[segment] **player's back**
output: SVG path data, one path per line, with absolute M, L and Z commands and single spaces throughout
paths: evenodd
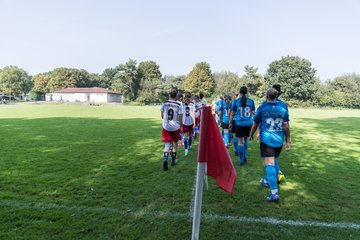
M 187 126 L 189 126 L 193 124 L 194 122 L 193 118 L 194 108 L 194 104 L 190 102 L 189 104 L 185 103 L 183 105 L 183 124 Z
M 274 147 L 278 147 L 282 146 L 284 139 L 284 122 L 288 122 L 288 111 L 278 102 L 266 102 L 261 104 L 254 117 L 254 121 L 261 122 L 260 130 L 261 132 L 260 141 L 270 146 Z
M 242 104 L 242 100 L 240 97 L 233 102 L 231 110 L 232 109 L 235 113 L 234 118 L 236 125 L 244 126 L 248 126 L 252 124 L 253 120 L 252 115 L 252 111 L 256 110 L 255 109 L 255 105 L 253 100 L 249 98 L 246 98 L 246 103 L 244 107 Z
M 169 131 L 175 131 L 179 129 L 180 127 L 179 119 L 178 118 L 179 114 L 182 114 L 181 103 L 177 101 L 172 100 L 168 100 L 164 102 L 161 108 L 161 110 L 163 113 L 163 128 Z

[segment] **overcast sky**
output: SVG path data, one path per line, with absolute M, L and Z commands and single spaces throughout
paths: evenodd
M 360 73 L 360 0 L 233 0 L 218 1 L 212 0 L 188 0 L 174 1 L 168 0 L 130 1 L 90 0 L 0 0 L 0 68 L 11 64 L 23 68 L 31 75 L 52 70 L 57 67 L 69 67 L 86 69 L 90 72 L 101 73 L 105 68 L 112 67 L 125 62 L 130 58 L 140 61 L 153 60 L 159 63 L 162 74 L 187 74 L 197 62 L 204 61 L 209 63 L 213 71 L 227 70 L 243 74 L 244 65 L 251 65 L 259 68 L 259 73 L 265 73 L 269 63 L 287 55 L 296 55 L 310 60 L 321 80 L 331 79 L 341 74 L 355 72 Z

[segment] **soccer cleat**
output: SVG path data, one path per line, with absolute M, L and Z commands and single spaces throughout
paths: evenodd
M 168 161 L 164 161 L 163 164 L 163 169 L 164 171 L 168 171 Z
M 247 161 L 247 159 L 245 157 L 244 160 L 245 164 Z
M 260 182 L 263 187 L 269 187 L 269 185 L 267 181 L 265 179 L 261 178 Z
M 186 157 L 189 153 L 189 150 L 187 149 L 185 149 L 185 155 Z
M 271 194 L 267 197 L 266 198 L 267 201 L 270 202 L 278 202 L 280 199 L 279 195 L 277 193 L 275 194 Z
M 278 184 L 279 183 L 286 180 L 286 178 L 284 174 L 280 171 L 279 171 L 277 179 Z

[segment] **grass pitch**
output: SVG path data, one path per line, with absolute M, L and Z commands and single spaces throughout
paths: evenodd
M 162 172 L 162 160 L 161 123 L 159 107 L 142 107 L 111 105 L 96 106 L 57 104 L 0 105 L 0 239 L 191 239 L 191 211 L 196 170 L 196 141 L 190 155 L 185 157 L 181 147 L 178 164 L 167 172 Z M 259 156 L 259 144 L 254 140 L 250 145 L 247 165 L 240 167 L 231 147 L 230 152 L 238 174 L 234 195 L 230 196 L 220 190 L 213 179 L 209 178 L 209 191 L 204 190 L 200 239 L 360 239 L 360 183 L 359 179 L 360 159 L 360 110 L 311 110 L 291 109 L 292 150 L 288 153 L 283 151 L 280 157 L 281 170 L 286 174 L 286 183 L 280 185 L 280 204 L 268 204 L 264 200 L 269 190 L 261 187 L 258 180 L 263 176 L 263 164 Z M 273 224 L 262 220 L 271 218 L 281 220 L 300 221 L 309 223 L 304 225 Z M 336 223 L 354 223 L 354 228 L 335 227 Z M 314 222 L 330 223 L 332 227 L 312 226 Z

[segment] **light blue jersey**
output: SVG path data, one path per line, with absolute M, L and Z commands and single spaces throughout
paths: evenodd
M 288 111 L 288 115 L 287 119 L 283 120 L 286 122 L 286 121 L 289 122 L 290 120 L 288 108 L 287 104 L 281 100 L 277 98 L 276 101 L 277 103 L 278 101 L 279 105 L 286 109 L 287 113 Z M 261 105 L 267 102 L 265 99 L 261 104 Z
M 221 111 L 221 108 L 224 104 L 224 100 L 220 99 L 219 98 L 216 102 L 216 111 L 219 112 Z
M 289 117 L 288 112 L 280 102 L 277 101 L 273 103 L 269 102 L 264 102 L 260 105 L 255 114 L 254 119 L 255 123 L 261 123 L 260 130 L 260 141 L 266 144 L 271 147 L 282 147 L 284 140 L 284 122 L 288 122 Z
M 230 102 L 228 107 L 226 107 L 226 101 L 223 105 L 222 103 L 222 106 L 221 106 L 219 111 L 223 112 L 222 113 L 222 122 L 226 124 L 229 124 L 229 121 L 230 109 L 231 111 L 230 107 Z
M 233 110 L 235 114 L 234 115 L 234 120 L 236 125 L 239 126 L 251 126 L 253 122 L 252 113 L 252 111 L 255 111 L 255 105 L 253 100 L 249 98 L 246 98 L 246 103 L 245 107 L 242 107 L 242 105 L 241 98 L 235 99 L 231 107 L 231 110 Z

